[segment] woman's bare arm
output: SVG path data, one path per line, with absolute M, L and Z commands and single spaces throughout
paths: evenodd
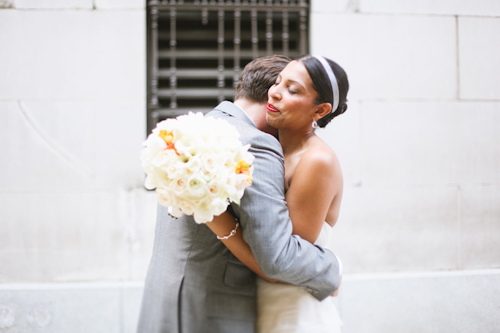
M 278 280 L 271 279 L 265 275 L 264 275 L 259 266 L 252 253 L 249 245 L 244 240 L 242 235 L 241 228 L 238 228 L 233 236 L 226 239 L 220 239 L 231 252 L 239 260 L 259 276 L 269 282 L 277 282 Z M 217 236 L 221 237 L 228 236 L 236 226 L 236 219 L 227 211 L 220 216 L 216 216 L 212 222 L 208 222 L 207 225 Z
M 340 168 L 333 152 L 327 153 L 321 150 L 314 149 L 309 153 L 304 154 L 296 168 L 292 182 L 286 196 L 293 226 L 293 233 L 313 244 L 319 235 L 329 207 L 334 197 L 339 191 L 339 186 L 332 186 L 333 180 L 337 179 Z M 221 240 L 225 245 L 240 261 L 265 280 L 272 282 L 278 282 L 264 275 L 253 255 L 249 245 L 244 240 L 240 228 L 238 228 L 235 235 L 230 238 Z M 206 224 L 217 236 L 221 237 L 229 235 L 236 226 L 236 221 L 230 213 L 226 212 L 214 218 L 212 222 Z
M 341 171 L 339 163 L 335 154 L 329 147 L 321 146 L 316 146 L 309 149 L 301 158 L 295 170 L 288 190 L 286 194 L 286 199 L 293 226 L 293 233 L 310 242 L 314 243 L 318 237 L 333 201 L 336 196 L 341 196 L 343 184 Z

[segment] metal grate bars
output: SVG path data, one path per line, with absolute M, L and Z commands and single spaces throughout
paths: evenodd
M 233 98 L 242 67 L 255 58 L 270 54 L 283 54 L 294 57 L 307 53 L 308 45 L 308 26 L 309 4 L 307 0 L 149 0 L 148 8 L 148 132 L 162 119 L 179 115 L 191 111 L 209 111 L 221 100 Z

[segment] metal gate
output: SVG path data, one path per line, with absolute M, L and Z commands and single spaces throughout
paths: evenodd
M 214 0 L 148 1 L 148 134 L 158 121 L 192 111 L 208 112 L 222 100 L 234 98 L 236 85 L 242 68 L 253 59 L 261 56 L 273 54 L 284 54 L 293 58 L 308 53 L 308 27 L 309 3 L 305 0 L 265 0 L 234 1 Z

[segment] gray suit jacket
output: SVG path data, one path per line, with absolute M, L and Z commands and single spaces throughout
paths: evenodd
M 256 313 L 256 276 L 227 250 L 206 225 L 195 223 L 192 217 L 186 216 L 176 219 L 169 216 L 165 207 L 159 205 L 153 252 L 145 284 L 138 333 L 183 332 L 188 333 L 211 332 L 215 333 L 232 332 L 254 332 Z M 250 152 L 256 157 L 254 164 L 253 184 L 246 189 L 240 205 L 232 204 L 230 209 L 240 222 L 243 234 L 262 270 L 267 276 L 301 286 L 321 301 L 339 288 L 338 263 L 333 253 L 313 245 L 297 236 L 292 236 L 292 226 L 284 198 L 284 160 L 280 144 L 274 137 L 258 130 L 250 119 L 233 103 L 224 101 L 207 115 L 225 119 L 239 130 L 243 144 L 251 144 Z

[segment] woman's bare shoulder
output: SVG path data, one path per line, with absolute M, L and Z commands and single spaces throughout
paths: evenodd
M 322 140 L 314 142 L 304 153 L 302 157 L 299 162 L 298 166 L 301 165 L 306 168 L 310 171 L 314 171 L 316 170 L 322 173 L 329 170 L 328 173 L 333 172 L 340 171 L 340 164 L 337 156 L 333 149 Z

